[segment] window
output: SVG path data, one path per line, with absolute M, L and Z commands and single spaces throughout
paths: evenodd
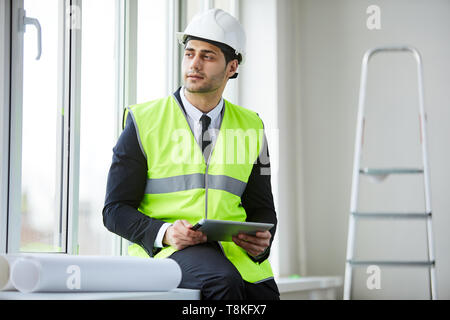
M 117 245 L 116 236 L 111 233 L 104 227 L 102 217 L 108 170 L 111 163 L 112 152 L 117 136 L 117 125 L 118 121 L 116 103 L 116 66 L 119 62 L 115 52 L 116 37 L 115 28 L 117 8 L 111 4 L 111 0 L 83 1 L 82 12 L 81 37 L 82 41 L 81 62 L 80 147 L 78 232 L 79 254 L 115 255 Z M 101 13 L 101 24 L 99 20 L 99 13 Z
M 205 2 L 204 0 L 187 0 L 186 9 L 186 19 L 187 23 L 192 20 L 192 19 L 197 13 L 201 12 L 206 9 Z
M 20 233 L 20 251 L 65 251 L 65 230 L 61 213 L 61 198 L 59 194 L 61 182 L 61 157 L 63 144 L 62 117 L 62 110 L 58 104 L 58 51 L 61 46 L 61 41 L 58 35 L 58 0 L 40 1 L 24 0 L 24 7 L 27 16 L 37 18 L 46 34 L 42 39 L 42 54 L 39 60 L 35 59 L 37 55 L 37 31 L 28 25 L 24 34 L 23 63 L 22 122 L 21 157 L 21 199 L 20 210 L 21 214 L 19 222 L 21 226 Z
M 233 12 L 233 2 L 235 1 L 229 0 L 214 0 L 214 8 L 218 8 L 228 12 L 232 14 L 235 14 L 235 12 Z
M 166 67 L 168 63 L 168 42 L 170 38 L 168 35 L 168 2 L 157 0 L 139 0 L 138 3 L 137 62 L 137 102 L 140 103 L 163 97 L 170 93 L 168 86 L 168 71 Z
M 14 6 L 10 12 L 18 12 L 19 7 L 25 9 L 26 16 L 36 18 L 42 28 L 42 57 L 36 61 L 38 32 L 31 26 L 26 26 L 26 33 L 12 27 L 11 34 L 13 45 L 11 112 L 11 128 L 7 133 L 11 142 L 11 181 L 4 189 L 8 191 L 10 207 L 2 206 L 8 221 L 7 232 L 1 232 L 2 243 L 8 243 L 7 252 L 30 251 L 109 255 L 120 253 L 121 241 L 103 226 L 102 215 L 108 171 L 112 157 L 112 150 L 120 133 L 123 107 L 141 101 L 145 101 L 167 95 L 170 83 L 167 74 L 169 62 L 168 53 L 169 23 L 178 7 L 165 1 L 111 0 L 86 1 L 36 0 L 11 1 Z M 11 25 L 19 25 L 20 18 L 13 15 Z M 7 150 L 7 140 L 1 150 Z

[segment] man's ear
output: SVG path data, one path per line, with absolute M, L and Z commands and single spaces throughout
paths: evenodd
M 235 59 L 229 62 L 229 70 L 230 74 L 229 77 L 231 77 L 237 72 L 238 68 L 238 61 L 239 60 Z

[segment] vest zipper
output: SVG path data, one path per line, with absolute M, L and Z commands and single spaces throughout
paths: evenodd
M 212 149 L 209 155 L 206 163 L 205 178 L 205 219 L 209 218 L 208 217 L 208 171 L 210 159 L 212 153 Z
M 205 179 L 205 219 L 209 218 L 208 217 L 208 172 L 210 161 L 210 159 L 213 153 L 214 148 L 218 138 L 218 136 L 217 135 L 214 144 L 211 140 L 211 149 L 206 162 Z M 224 115 L 225 107 L 225 100 L 221 115 L 222 118 L 219 127 L 219 132 L 220 132 L 222 125 Z

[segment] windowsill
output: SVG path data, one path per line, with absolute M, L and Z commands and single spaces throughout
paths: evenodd
M 297 299 L 337 299 L 337 290 L 342 286 L 343 282 L 342 277 L 334 276 L 325 276 L 321 277 L 311 277 L 289 278 L 281 278 L 275 279 L 279 289 L 282 300 Z
M 175 289 L 167 292 L 82 292 L 74 293 L 70 292 L 62 293 L 32 293 L 26 294 L 16 291 L 8 291 L 0 292 L 0 300 L 95 300 L 200 300 L 200 291 L 187 289 Z M 281 295 L 281 299 L 337 299 L 337 289 L 341 287 L 343 282 L 341 277 L 303 277 L 299 278 L 281 278 L 275 279 Z
M 74 293 L 70 292 L 60 293 L 29 293 L 27 294 L 16 291 L 8 291 L 0 292 L 0 300 L 4 299 L 5 300 L 200 300 L 200 290 L 178 289 L 165 292 L 82 292 Z

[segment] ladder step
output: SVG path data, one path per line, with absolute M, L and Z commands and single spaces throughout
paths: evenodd
M 424 170 L 420 168 L 361 168 L 360 170 L 360 174 L 376 176 L 379 175 L 402 174 L 423 174 Z
M 371 261 L 355 260 L 347 260 L 347 263 L 349 263 L 354 266 L 366 266 L 370 265 L 385 266 L 399 266 L 408 267 L 408 266 L 415 267 L 435 266 L 435 261 L 383 261 L 375 260 Z
M 351 212 L 352 215 L 357 218 L 381 219 L 425 219 L 431 217 L 431 212 L 427 213 L 385 213 L 363 212 Z

